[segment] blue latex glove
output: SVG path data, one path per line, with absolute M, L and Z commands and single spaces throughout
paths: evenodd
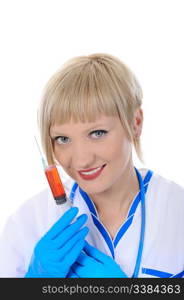
M 25 277 L 43 277 L 47 278 L 48 277 L 65 278 L 71 266 L 76 260 L 83 248 L 85 243 L 85 237 L 88 232 L 88 228 L 86 227 L 81 228 L 87 220 L 87 215 L 85 214 L 80 215 L 72 224 L 70 224 L 76 216 L 78 212 L 78 207 L 73 207 L 66 211 L 63 215 L 39 241 L 36 246 L 29 266 L 28 271 Z
M 71 267 L 69 272 L 67 276 L 67 278 L 79 278 L 79 277 L 74 271 L 72 268 L 73 267 Z
M 127 276 L 122 270 L 118 264 L 109 256 L 100 251 L 85 241 L 85 247 L 82 249 L 86 252 L 81 252 L 77 259 L 77 260 L 72 266 L 68 275 L 68 277 L 73 278 L 79 277 L 82 278 L 127 278 Z

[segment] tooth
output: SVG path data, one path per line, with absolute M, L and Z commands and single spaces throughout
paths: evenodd
M 88 172 L 80 172 L 85 175 L 89 175 L 95 173 L 102 168 L 100 167 L 96 169 Z

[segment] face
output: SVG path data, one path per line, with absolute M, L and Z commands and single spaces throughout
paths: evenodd
M 120 187 L 122 177 L 125 171 L 131 162 L 132 146 L 131 142 L 129 141 L 118 117 L 114 116 L 111 117 L 103 115 L 94 122 L 86 123 L 76 122 L 78 123 L 71 122 L 60 125 L 55 124 L 51 129 L 51 135 L 55 157 L 60 164 L 64 169 L 68 175 L 72 177 L 87 194 L 91 195 L 95 194 L 95 195 L 111 190 L 119 181 Z

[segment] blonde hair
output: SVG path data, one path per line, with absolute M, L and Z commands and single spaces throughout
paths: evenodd
M 49 164 L 56 163 L 54 156 L 51 138 L 50 137 L 50 129 L 55 123 L 62 124 L 71 120 L 83 122 L 93 122 L 102 114 L 109 116 L 118 116 L 129 138 L 133 144 L 138 157 L 142 162 L 142 155 L 140 139 L 133 136 L 133 118 L 135 110 L 141 106 L 143 97 L 141 87 L 135 76 L 129 68 L 117 58 L 111 55 L 102 53 L 76 57 L 66 62 L 50 79 L 44 88 L 43 95 L 38 112 L 38 123 L 43 150 Z

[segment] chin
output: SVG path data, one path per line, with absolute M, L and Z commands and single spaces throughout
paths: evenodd
M 100 194 L 105 192 L 110 188 L 109 186 L 107 187 L 106 188 L 104 184 L 100 184 L 98 183 L 91 185 L 92 186 L 85 184 L 81 184 L 80 186 L 80 183 L 78 183 L 79 185 L 82 189 L 83 190 L 88 194 L 91 195 L 95 195 Z

